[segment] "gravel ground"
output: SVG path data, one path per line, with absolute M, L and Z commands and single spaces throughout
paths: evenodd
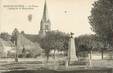
M 75 70 L 65 71 L 67 70 L 59 71 L 53 70 L 43 69 L 40 69 L 36 70 L 22 70 L 18 71 L 17 70 L 15 71 L 2 72 L 5 73 L 112 73 L 112 70 L 110 69 L 102 69 L 98 70 L 94 69 L 90 69 L 84 70 L 86 69 L 82 70 Z
M 48 71 L 47 73 L 53 73 L 52 69 L 53 70 L 58 70 L 57 71 L 57 73 L 67 73 L 67 71 L 66 72 L 61 70 L 65 70 L 69 70 L 69 72 L 70 73 L 77 73 L 75 72 L 80 73 L 82 72 L 80 72 L 82 68 L 84 70 L 91 69 L 87 71 L 91 72 L 93 70 L 90 68 L 94 68 L 95 69 L 96 67 L 96 70 L 104 67 L 105 68 L 101 70 L 103 71 L 98 70 L 99 72 L 97 73 L 108 73 L 106 69 L 113 68 L 113 60 L 92 60 L 91 62 L 91 66 L 83 65 L 78 65 L 70 66 L 67 68 L 64 66 L 58 66 L 57 64 L 51 64 L 50 63 L 48 64 L 41 62 L 42 60 L 38 58 L 38 59 L 31 58 L 33 59 L 31 59 L 19 59 L 19 62 L 18 63 L 14 62 L 14 59 L 1 59 L 0 62 L 0 72 L 4 72 L 8 71 L 8 73 L 28 73 L 31 71 L 34 71 L 31 73 L 40 73 L 40 70 L 44 69 L 42 68 L 50 69 L 51 72 Z M 71 70 L 78 70 L 78 72 L 76 71 L 72 71 L 74 72 L 70 71 Z M 45 70 L 41 73 L 45 73 L 46 72 Z M 15 72 L 15 70 L 20 70 L 17 72 Z M 54 61 L 55 60 L 50 60 L 52 61 L 54 62 L 53 63 L 55 62 Z M 89 73 L 86 71 L 82 73 L 86 73 L 86 72 Z M 13 71 L 14 72 L 9 72 L 9 71 Z M 44 58 L 43 61 L 45 61 Z M 56 73 L 55 71 L 54 72 L 54 73 Z M 30 71 L 28 71 L 29 69 Z

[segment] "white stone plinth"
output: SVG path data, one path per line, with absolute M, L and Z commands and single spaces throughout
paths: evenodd
M 70 37 L 69 42 L 68 55 L 68 59 L 70 65 L 72 63 L 78 61 L 78 59 L 76 55 L 76 53 L 75 42 L 73 37 Z

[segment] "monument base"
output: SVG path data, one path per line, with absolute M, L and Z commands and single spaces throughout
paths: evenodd
M 78 61 L 78 60 L 77 56 L 76 58 L 72 58 L 69 60 L 69 64 L 73 64 Z

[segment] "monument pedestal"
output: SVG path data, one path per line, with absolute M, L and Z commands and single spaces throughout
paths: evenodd
M 73 34 L 71 32 L 71 36 L 69 40 L 68 55 L 68 60 L 69 64 L 72 64 L 78 61 L 78 59 L 76 55 L 76 51 L 74 38 L 72 36 Z

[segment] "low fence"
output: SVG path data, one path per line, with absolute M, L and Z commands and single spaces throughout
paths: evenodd
M 113 60 L 91 60 L 91 66 L 94 67 L 102 67 L 113 68 Z

